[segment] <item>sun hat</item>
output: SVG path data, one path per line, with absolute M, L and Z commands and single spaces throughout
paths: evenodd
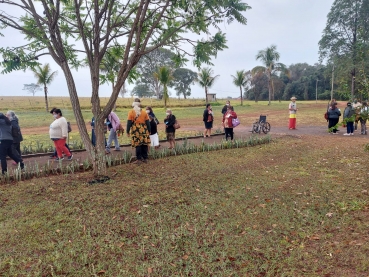
M 294 97 L 289 98 L 292 100 L 297 100 L 297 98 L 293 96 Z

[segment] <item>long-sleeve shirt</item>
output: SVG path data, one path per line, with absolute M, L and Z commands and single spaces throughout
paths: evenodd
M 51 139 L 55 138 L 58 139 L 69 136 L 68 135 L 68 131 L 67 120 L 63 117 L 59 117 L 61 118 L 56 119 L 51 123 L 49 133 Z

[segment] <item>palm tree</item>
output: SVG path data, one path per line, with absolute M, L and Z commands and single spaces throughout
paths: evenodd
M 272 88 L 272 75 L 276 73 L 277 72 L 283 72 L 287 74 L 288 74 L 288 70 L 286 66 L 282 63 L 279 63 L 280 54 L 276 51 L 276 47 L 275 45 L 271 45 L 271 47 L 267 47 L 266 49 L 262 50 L 260 50 L 256 56 L 256 60 L 260 60 L 265 65 L 263 66 L 258 66 L 252 69 L 252 73 L 254 74 L 258 72 L 263 72 L 268 78 L 268 82 L 269 100 L 268 105 L 272 104 L 271 103 L 271 99 L 273 98 L 274 100 L 274 94 L 272 94 L 273 89 Z
M 37 79 L 37 84 L 42 85 L 43 85 L 44 89 L 45 97 L 45 103 L 47 113 L 49 111 L 48 104 L 48 97 L 47 99 L 48 88 L 47 86 L 52 82 L 57 74 L 57 71 L 51 72 L 51 69 L 49 64 L 47 63 L 42 67 L 39 65 L 37 65 L 35 69 L 32 70 L 36 79 Z
M 236 71 L 236 76 L 231 75 L 231 76 L 233 79 L 233 81 L 234 85 L 238 86 L 240 89 L 241 102 L 241 106 L 243 106 L 243 100 L 242 87 L 246 86 L 246 85 L 249 81 L 250 80 L 247 75 L 250 73 L 245 71 L 246 70 L 242 70 L 240 71 Z
M 206 103 L 208 102 L 208 97 L 207 99 L 208 93 L 208 88 L 209 88 L 213 85 L 215 81 L 219 76 L 219 75 L 214 76 L 210 76 L 213 75 L 213 70 L 210 68 L 202 68 L 200 72 L 199 74 L 198 72 L 198 77 L 197 81 L 199 84 L 199 85 L 205 89 Z
M 154 72 L 154 77 L 163 87 L 163 95 L 164 103 L 165 109 L 167 105 L 167 101 L 169 100 L 168 88 L 167 87 L 169 84 L 173 79 L 172 73 L 170 68 L 166 66 L 165 66 L 158 68 L 156 72 Z

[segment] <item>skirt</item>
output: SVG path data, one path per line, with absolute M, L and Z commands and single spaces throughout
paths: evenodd
M 150 135 L 151 145 L 151 146 L 156 147 L 154 146 L 159 146 L 159 138 L 158 133 L 154 133 L 156 134 Z
M 213 127 L 213 121 L 209 122 L 204 122 L 205 124 L 205 129 L 212 129 Z
M 131 146 L 134 147 L 140 146 L 143 145 L 149 145 L 151 142 L 149 132 L 146 124 L 136 123 L 135 122 L 132 126 L 130 131 L 131 135 Z

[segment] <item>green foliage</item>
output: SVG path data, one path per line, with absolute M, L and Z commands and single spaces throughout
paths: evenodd
M 171 85 L 173 86 L 176 91 L 178 96 L 183 95 L 186 100 L 186 97 L 191 95 L 191 87 L 190 87 L 197 79 L 197 73 L 190 70 L 186 68 L 178 68 L 174 70 L 173 74 L 173 78 L 174 78 Z
M 197 81 L 199 85 L 205 89 L 205 99 L 206 103 L 208 101 L 207 96 L 208 92 L 208 88 L 212 87 L 215 82 L 216 79 L 220 77 L 218 76 L 220 75 L 212 76 L 214 73 L 212 69 L 208 67 L 204 67 L 206 68 L 202 68 L 198 74 L 198 78 Z
M 173 79 L 172 73 L 170 68 L 169 68 L 165 66 L 158 68 L 159 69 L 155 72 L 154 73 L 154 77 L 163 87 L 163 91 L 164 107 L 168 106 L 167 105 L 167 101 L 169 100 L 168 87 L 168 86 Z

